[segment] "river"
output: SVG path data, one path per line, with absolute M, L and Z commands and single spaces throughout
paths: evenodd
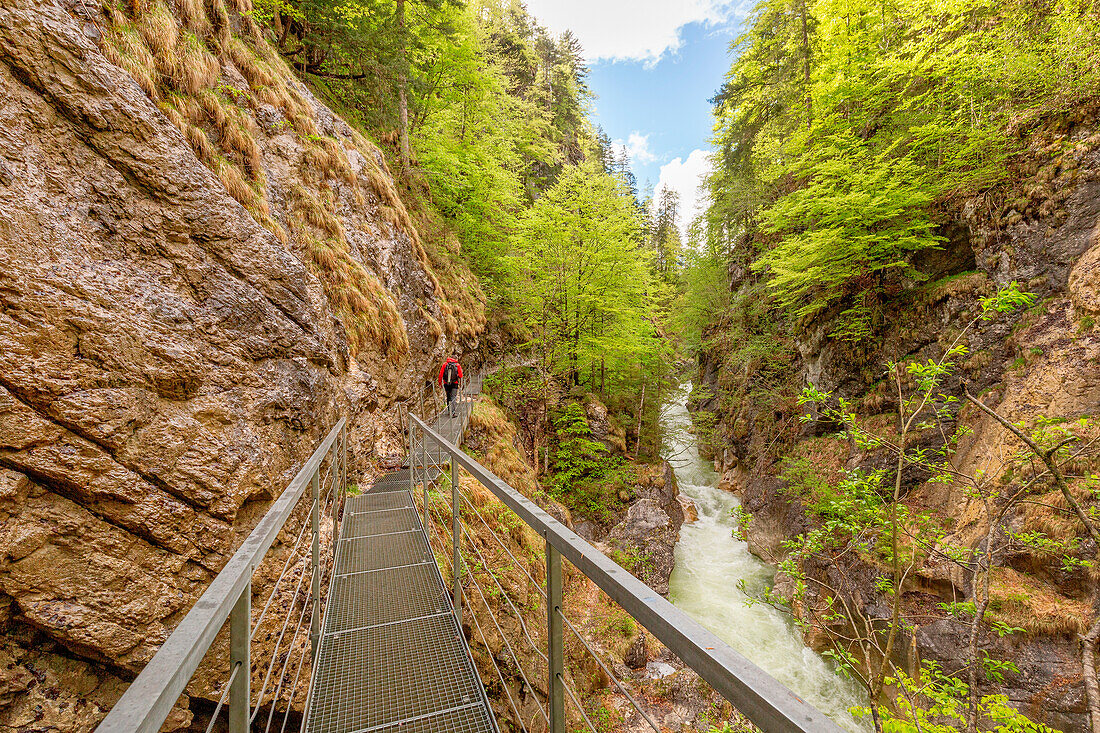
M 681 492 L 696 502 L 699 520 L 684 524 L 675 551 L 675 568 L 671 576 L 669 600 L 771 675 L 848 730 L 863 733 L 872 729 L 868 722 L 856 720 L 848 711 L 849 707 L 866 704 L 866 696 L 857 684 L 836 675 L 831 664 L 803 643 L 801 634 L 788 616 L 764 604 L 747 605 L 737 582 L 743 579 L 749 593 L 771 584 L 776 570 L 750 553 L 746 543 L 731 536 L 737 522 L 729 512 L 740 503 L 733 494 L 718 488 L 719 477 L 711 463 L 699 455 L 686 404 L 690 383 L 664 405 L 661 418 L 665 434 L 665 457 L 672 464 Z

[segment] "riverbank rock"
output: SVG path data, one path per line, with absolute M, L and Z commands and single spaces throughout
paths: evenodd
M 698 513 L 698 509 L 693 499 L 682 494 L 678 494 L 677 499 L 685 516 L 684 523 L 691 523 L 697 521 L 699 517 Z
M 645 471 L 639 470 L 639 483 L 635 486 L 636 500 L 628 509 L 624 518 L 612 528 L 608 536 L 608 545 L 621 554 L 620 558 L 634 575 L 662 595 L 668 594 L 670 577 L 674 566 L 674 551 L 685 516 L 675 476 L 669 463 L 665 462 Z
M 628 649 L 623 658 L 624 664 L 629 668 L 635 670 L 644 669 L 648 662 L 645 634 L 640 632 L 635 640 Z
M 627 453 L 626 433 L 624 429 L 611 419 L 608 409 L 595 395 L 589 394 L 585 397 L 584 404 L 587 421 L 593 437 L 604 445 L 612 454 L 623 455 Z

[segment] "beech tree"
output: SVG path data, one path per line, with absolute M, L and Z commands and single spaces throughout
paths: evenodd
M 1017 134 L 1023 109 L 1027 118 L 1068 115 L 1100 80 L 1095 50 L 1100 42 L 1100 26 L 1089 3 L 1067 0 L 1041 4 L 1014 3 L 1009 0 L 907 0 L 887 4 L 872 0 L 763 0 L 755 8 L 715 104 L 715 170 L 709 179 L 711 236 L 755 230 L 763 234 L 750 240 L 765 251 L 752 253 L 754 271 L 766 281 L 783 309 L 803 321 L 840 306 L 832 337 L 858 342 L 884 321 L 886 294 L 923 277 L 912 265 L 916 253 L 942 245 L 938 230 L 944 203 L 990 193 L 994 202 L 1009 177 L 1009 163 L 1025 148 L 1026 135 Z
M 637 367 L 654 359 L 661 349 L 657 331 L 659 287 L 652 275 L 651 256 L 642 245 L 643 224 L 633 203 L 633 197 L 621 181 L 604 173 L 598 160 L 566 168 L 557 183 L 538 200 L 523 219 L 513 245 L 512 264 L 522 291 L 515 294 L 547 370 L 564 377 L 568 383 L 579 384 L 584 376 L 597 371 L 610 374 L 614 382 L 627 378 Z

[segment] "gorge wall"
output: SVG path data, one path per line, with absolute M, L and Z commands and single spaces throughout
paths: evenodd
M 1100 334 L 1095 327 L 1100 296 L 1100 139 L 1096 129 L 1097 110 L 1083 108 L 1067 118 L 1033 126 L 1030 154 L 1015 165 L 1009 189 L 955 204 L 944 216 L 947 245 L 917 265 L 931 277 L 892 295 L 875 335 L 855 345 L 829 338 L 837 312 L 809 323 L 782 325 L 781 359 L 749 358 L 736 354 L 737 345 L 717 337 L 701 356 L 695 407 L 716 420 L 707 441 L 727 487 L 740 493 L 752 519 L 747 534 L 754 552 L 773 562 L 785 556 L 784 542 L 810 529 L 814 519 L 780 474 L 783 459 L 807 459 L 826 480 L 833 481 L 846 469 L 891 467 L 884 451 L 863 450 L 833 435 L 838 427 L 816 419 L 803 424 L 796 394 L 807 383 L 850 400 L 861 422 L 889 432 L 897 422 L 897 398 L 884 376 L 886 362 L 937 359 L 980 311 L 979 301 L 1013 280 L 1037 296 L 1037 305 L 1026 312 L 983 322 L 965 334 L 968 351 L 944 389 L 960 397 L 963 385 L 1007 418 L 1033 427 L 1041 416 L 1070 421 L 1100 413 Z M 1061 572 L 1053 559 L 1019 548 L 997 556 L 992 595 L 997 618 L 1022 619 L 1023 633 L 1001 639 L 992 634 L 981 639 L 981 648 L 1020 667 L 1000 684 L 987 684 L 982 692 L 1002 692 L 1027 716 L 1068 732 L 1087 729 L 1078 636 L 1086 630 L 1097 585 L 1094 572 Z M 919 568 L 905 607 L 914 630 L 900 646 L 903 668 L 914 669 L 918 659 L 938 660 L 949 671 L 960 668 L 968 629 L 937 606 L 969 597 L 969 575 L 946 563 L 930 562 Z M 958 423 L 972 427 L 952 461 L 959 471 L 969 474 L 984 470 L 1011 483 L 1011 456 L 1019 447 L 1001 426 L 969 404 L 958 413 Z M 982 530 L 973 499 L 956 486 L 926 482 L 927 474 L 904 472 L 905 504 L 932 513 L 952 524 L 951 538 L 963 545 L 976 543 Z M 1063 537 L 1085 532 L 1055 511 L 1021 508 L 1008 520 L 1012 531 Z M 849 570 L 866 581 L 856 602 L 863 609 L 882 609 L 885 599 L 873 588 L 877 569 L 857 563 Z M 744 262 L 729 272 L 735 299 L 758 292 L 762 286 Z M 1086 451 L 1075 473 L 1096 472 L 1094 453 Z M 1090 557 L 1094 547 L 1085 539 L 1079 556 Z M 1058 505 L 1059 498 L 1046 493 L 1037 500 Z M 1095 501 L 1080 485 L 1082 501 Z
M 135 3 L 133 17 L 97 4 L 20 1 L 0 5 L 0 470 L 0 730 L 92 730 L 341 414 L 349 418 L 351 480 L 395 447 L 387 414 L 397 400 L 416 391 L 441 355 L 475 351 L 485 322 L 475 276 L 422 241 L 378 150 L 316 99 L 267 46 L 242 2 Z M 287 552 L 282 536 L 253 588 L 258 599 Z M 187 692 L 203 698 L 224 675 L 202 668 Z M 184 730 L 193 716 L 185 698 L 168 722 Z

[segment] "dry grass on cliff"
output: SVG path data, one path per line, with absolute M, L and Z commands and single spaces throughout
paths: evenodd
M 485 304 L 487 299 L 479 282 L 471 273 L 468 266 L 459 256 L 459 244 L 455 234 L 438 222 L 428 217 L 421 217 L 420 229 L 426 233 L 424 247 L 432 271 L 438 275 L 438 286 L 444 297 L 441 307 L 446 332 L 454 336 L 472 338 L 484 328 L 487 321 Z
M 322 283 L 332 306 L 344 322 L 350 350 L 354 356 L 369 348 L 391 358 L 400 358 L 408 354 L 410 349 L 407 331 L 400 313 L 390 294 L 377 279 L 349 254 L 346 239 L 317 239 L 307 234 L 306 238 L 311 267 Z
M 338 178 L 355 187 L 358 181 L 355 174 L 352 170 L 345 151 L 338 141 L 330 137 L 318 137 L 310 140 L 304 151 L 302 161 L 306 166 L 305 170 L 318 172 L 322 180 L 329 178 Z
M 136 29 L 129 25 L 114 27 L 106 36 L 106 41 L 103 47 L 104 54 L 112 63 L 128 72 L 147 95 L 155 101 L 159 99 L 158 83 L 159 79 L 154 56 L 145 45 Z
M 185 26 L 199 36 L 206 36 L 211 32 L 212 28 L 204 7 L 203 0 L 177 0 L 176 7 Z
M 507 483 L 529 497 L 539 496 L 543 493 L 537 479 L 534 469 L 528 464 L 515 445 L 517 430 L 502 410 L 488 397 L 482 396 L 475 405 L 470 418 L 469 429 L 475 435 L 476 445 L 479 450 L 483 463 Z
M 992 621 L 1000 621 L 1012 627 L 1023 628 L 1028 634 L 1071 636 L 1086 633 L 1091 609 L 1087 601 L 1070 599 L 1060 593 L 1053 587 L 1035 578 L 1008 568 L 995 568 L 993 572 L 990 585 L 990 603 L 988 613 Z
M 380 150 L 354 129 L 346 140 L 319 136 L 315 110 L 289 66 L 247 14 L 250 0 L 232 0 L 241 35 L 233 34 L 229 8 L 224 0 L 134 0 L 126 6 L 105 6 L 110 22 L 101 47 L 108 59 L 128 72 L 182 134 L 198 159 L 219 177 L 227 192 L 285 244 L 289 241 L 288 231 L 272 215 L 262 161 L 256 112 L 265 104 L 281 112 L 286 120 L 268 131 L 274 136 L 291 129 L 301 145 L 297 183 L 290 188 L 286 223 L 305 244 L 307 262 L 317 271 L 327 295 L 345 321 L 352 350 L 374 349 L 391 356 L 409 353 L 408 337 L 400 311 L 376 277 L 350 255 L 341 220 L 326 195 L 334 179 L 348 186 L 357 206 L 366 205 L 368 197 L 374 198 L 376 219 L 396 236 L 404 235 L 434 288 L 440 311 L 424 312 L 431 337 L 474 335 L 484 327 L 484 296 L 467 267 L 427 253 Z M 356 149 L 367 163 L 357 176 L 345 147 Z
M 410 347 L 404 321 L 392 297 L 375 276 L 353 257 L 342 225 L 335 212 L 334 200 L 321 201 L 300 184 L 293 184 L 287 193 L 291 209 L 289 222 L 293 231 L 306 242 L 310 265 L 321 282 L 332 306 L 342 317 L 352 355 L 357 355 L 367 348 L 389 357 L 402 357 L 409 353 Z M 311 230 L 319 231 L 325 236 L 315 237 Z
M 129 15 L 110 5 L 107 10 L 112 23 L 100 47 L 108 59 L 131 74 L 153 101 L 168 101 L 173 112 L 161 104 L 163 110 L 184 135 L 197 157 L 221 179 L 227 191 L 265 226 L 286 242 L 286 231 L 271 218 L 262 173 L 256 121 L 248 111 L 261 96 L 282 111 L 299 134 L 317 134 L 311 106 L 285 81 L 290 69 L 273 70 L 271 62 L 231 33 L 228 11 L 222 0 L 214 0 L 207 6 L 200 0 L 178 0 L 174 8 L 162 2 L 132 2 Z M 226 64 L 233 64 L 251 87 L 244 91 L 219 82 Z M 256 41 L 266 49 L 267 45 L 260 37 Z M 257 185 L 242 185 L 242 178 Z
M 418 240 L 418 249 L 426 267 L 433 277 L 437 293 L 441 296 L 440 305 L 444 331 L 454 338 L 473 338 L 485 328 L 487 317 L 485 305 L 487 299 L 478 279 L 471 272 L 469 266 L 460 256 L 460 244 L 456 235 L 422 201 L 415 207 L 415 228 L 423 234 L 422 240 Z
M 293 220 L 291 226 L 297 231 L 304 231 L 301 225 L 309 225 L 323 232 L 328 236 L 343 240 L 345 236 L 343 228 L 338 218 L 334 212 L 300 184 L 291 184 L 288 194 L 292 212 L 302 220 L 296 226 Z

